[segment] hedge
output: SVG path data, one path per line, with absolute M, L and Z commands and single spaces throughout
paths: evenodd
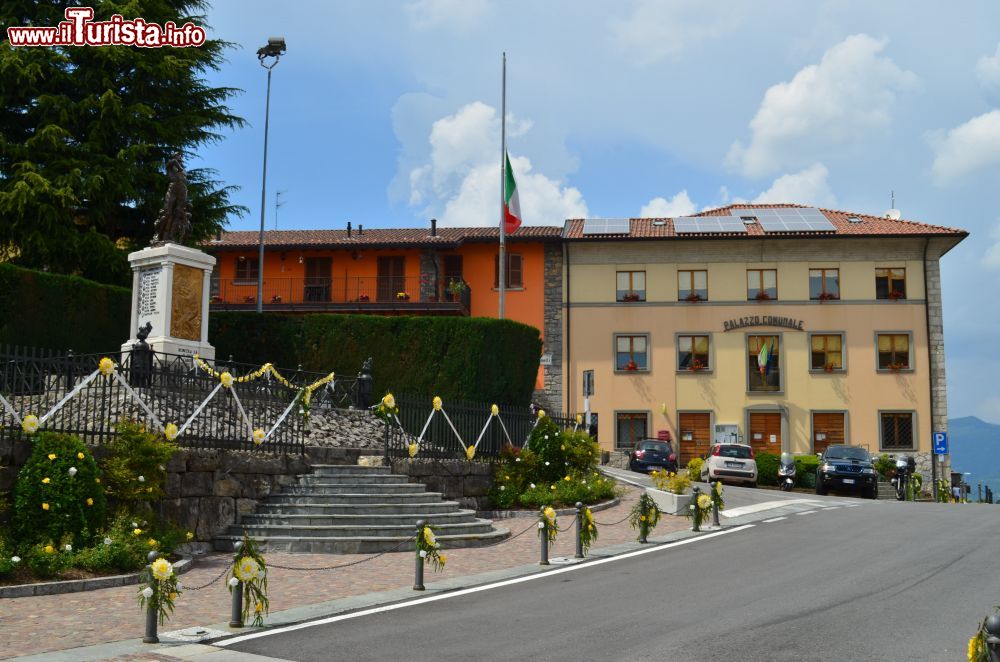
M 439 395 L 443 398 L 526 405 L 530 400 L 537 374 L 541 350 L 540 334 L 536 328 L 513 321 L 487 318 L 347 315 L 343 314 L 319 314 L 297 315 L 271 313 L 219 312 L 210 317 L 209 340 L 216 347 L 217 357 L 252 363 L 271 362 L 280 367 L 302 365 L 306 370 L 356 375 L 366 357 L 372 357 L 374 368 L 374 393 L 378 395 L 390 390 L 415 395 Z
M 0 343 L 63 350 L 71 349 L 78 353 L 113 351 L 130 337 L 131 292 L 127 288 L 105 285 L 74 276 L 52 274 L 0 263 Z

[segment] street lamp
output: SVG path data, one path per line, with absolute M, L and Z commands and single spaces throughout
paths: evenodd
M 259 250 L 257 296 L 256 308 L 258 313 L 262 313 L 263 297 L 264 250 L 264 227 L 266 196 L 266 182 L 269 115 L 269 105 L 272 70 L 286 51 L 285 41 L 283 37 L 270 37 L 266 46 L 259 49 L 257 55 L 260 65 L 267 70 L 267 85 L 265 119 L 264 151 L 263 162 L 262 189 L 260 219 Z M 268 58 L 272 59 L 268 64 Z

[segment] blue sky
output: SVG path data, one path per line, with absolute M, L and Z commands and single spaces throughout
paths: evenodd
M 214 35 L 237 45 L 211 82 L 245 90 L 231 105 L 251 125 L 202 150 L 199 165 L 216 168 L 224 181 L 242 187 L 235 199 L 252 210 L 230 228 L 255 229 L 259 223 L 265 75 L 254 54 L 270 35 L 285 36 L 289 50 L 273 72 L 266 227 L 275 228 L 275 191 L 287 190 L 277 221 L 279 229 L 342 228 L 348 220 L 369 227 L 424 226 L 432 216 L 447 226 L 495 224 L 499 197 L 500 52 L 508 52 L 508 141 L 526 223 L 559 224 L 568 216 L 679 215 L 737 200 L 793 202 L 879 215 L 888 208 L 892 189 L 904 218 L 969 229 L 971 236 L 943 260 L 950 413 L 1000 422 L 1000 308 L 996 291 L 1000 277 L 1000 5 L 990 2 L 938 3 L 827 1 L 700 2 L 696 0 L 597 2 L 454 0 L 378 0 L 369 2 L 217 2 L 207 16 Z

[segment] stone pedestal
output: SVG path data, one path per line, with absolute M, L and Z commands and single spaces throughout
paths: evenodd
M 133 337 L 122 345 L 123 352 L 130 351 L 135 342 L 134 333 L 148 322 L 153 327 L 146 341 L 155 352 L 192 356 L 197 354 L 208 360 L 214 359 L 215 353 L 214 347 L 208 343 L 209 294 L 211 274 L 217 259 L 201 251 L 172 243 L 168 243 L 130 253 L 129 260 L 134 272 L 131 314 L 131 331 Z

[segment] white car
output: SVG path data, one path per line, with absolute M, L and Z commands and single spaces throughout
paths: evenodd
M 712 447 L 710 455 L 705 459 L 701 469 L 701 480 L 705 482 L 741 483 L 756 487 L 758 472 L 753 450 L 750 446 L 742 444 L 716 444 Z

